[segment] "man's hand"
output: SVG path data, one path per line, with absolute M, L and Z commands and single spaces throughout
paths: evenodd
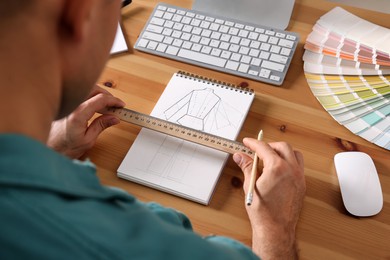
M 88 149 L 92 148 L 95 143 L 97 138 L 102 131 L 111 126 L 120 123 L 119 119 L 112 115 L 104 114 L 96 118 L 88 125 L 89 120 L 91 119 L 96 112 L 104 113 L 108 107 L 124 107 L 125 103 L 112 95 L 107 91 L 97 86 L 92 91 L 86 101 L 81 104 L 75 111 L 66 117 L 52 123 L 52 126 L 47 143 L 49 147 L 73 159 L 79 159 Z
M 301 153 L 292 149 L 287 143 L 281 142 L 268 144 L 251 138 L 244 138 L 244 144 L 252 150 L 256 152 L 260 160 L 259 165 L 263 162 L 263 168 L 256 182 L 252 205 L 245 206 L 253 229 L 252 247 L 253 251 L 259 255 L 262 259 L 297 259 L 297 251 L 295 243 L 295 231 L 299 216 L 303 203 L 306 187 L 304 176 L 304 168 L 303 157 Z M 246 194 L 248 191 L 253 160 L 248 156 L 244 154 L 235 154 L 233 159 L 243 171 L 245 179 L 244 184 L 244 190 Z

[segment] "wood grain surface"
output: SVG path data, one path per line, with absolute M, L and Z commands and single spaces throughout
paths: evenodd
M 149 0 L 133 0 L 132 4 L 122 10 L 122 24 L 130 50 L 126 53 L 111 57 L 98 83 L 109 85 L 108 90 L 125 101 L 128 108 L 144 113 L 150 113 L 173 73 L 182 70 L 235 84 L 246 84 L 256 92 L 256 97 L 238 139 L 245 137 L 255 137 L 260 129 L 264 129 L 264 140 L 268 142 L 279 141 L 287 141 L 304 155 L 307 192 L 304 202 L 304 206 L 297 229 L 297 236 L 301 259 L 390 259 L 390 152 L 370 143 L 355 135 L 339 124 L 323 109 L 311 92 L 304 76 L 302 59 L 304 42 L 316 21 L 324 14 L 336 6 L 334 3 L 320 0 L 296 0 L 290 24 L 287 30 L 299 33 L 301 39 L 284 83 L 280 88 L 274 86 L 143 53 L 133 49 L 134 44 L 157 1 Z M 251 230 L 244 206 L 243 177 L 241 171 L 230 158 L 219 181 L 210 205 L 205 206 L 121 179 L 116 176 L 116 170 L 139 132 L 140 128 L 126 123 L 122 123 L 109 129 L 103 133 L 88 156 L 97 166 L 99 178 L 103 184 L 122 188 L 143 201 L 155 201 L 167 207 L 173 207 L 185 213 L 192 221 L 194 230 L 202 235 L 217 234 L 234 238 L 250 246 L 251 242 Z M 348 214 L 343 204 L 333 161 L 335 153 L 354 150 L 368 153 L 373 159 L 376 165 L 382 187 L 384 199 L 384 209 L 376 216 L 365 218 L 359 218 Z M 371 22 L 390 28 L 390 15 L 346 6 L 341 7 Z M 167 0 L 166 3 L 188 8 L 193 4 L 191 0 Z

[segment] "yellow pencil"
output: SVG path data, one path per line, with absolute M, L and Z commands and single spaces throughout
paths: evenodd
M 255 186 L 257 172 L 258 158 L 257 154 L 255 153 L 252 167 L 251 176 L 248 193 L 246 199 L 246 203 L 248 206 L 252 204 L 254 190 L 254 186 Z M 263 132 L 264 131 L 260 130 L 257 140 L 262 140 L 263 138 Z

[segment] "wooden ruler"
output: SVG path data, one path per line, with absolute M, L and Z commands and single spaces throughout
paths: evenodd
M 251 150 L 246 147 L 241 143 L 224 138 L 187 127 L 164 120 L 145 114 L 124 108 L 110 108 L 108 112 L 115 115 L 123 121 L 130 123 L 169 135 L 175 137 L 211 148 L 232 154 L 237 152 L 241 152 L 246 154 L 253 158 L 254 154 Z

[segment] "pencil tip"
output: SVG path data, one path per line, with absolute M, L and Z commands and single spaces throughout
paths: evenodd
M 260 130 L 258 136 L 258 140 L 262 140 L 263 136 L 263 130 Z

